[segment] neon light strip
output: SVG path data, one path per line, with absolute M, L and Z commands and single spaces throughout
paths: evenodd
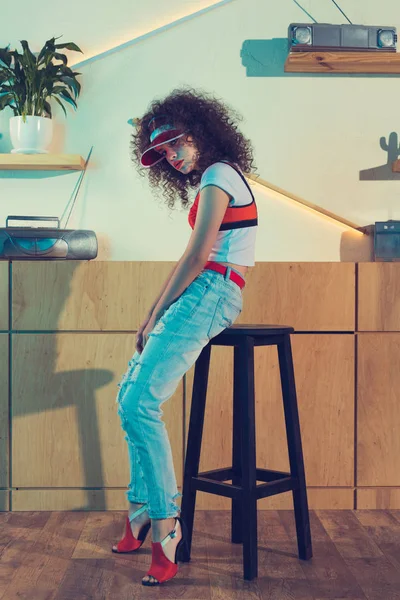
M 200 10 L 180 18 L 172 22 L 145 33 L 136 38 L 134 38 L 86 59 L 80 62 L 72 64 L 71 68 L 77 69 L 87 65 L 95 60 L 101 59 L 113 53 L 117 52 L 142 41 L 152 36 L 160 33 L 191 19 L 204 14 L 209 11 L 234 1 L 235 0 L 220 0 L 220 1 Z
M 311 203 L 293 194 L 266 181 L 254 174 L 245 173 L 246 178 L 255 182 L 284 196 L 289 199 L 298 203 L 313 211 L 317 212 L 320 216 L 327 217 L 360 233 L 364 234 L 368 233 L 366 228 L 358 225 L 327 210 L 317 205 Z

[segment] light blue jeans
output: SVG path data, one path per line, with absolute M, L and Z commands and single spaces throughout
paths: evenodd
M 117 396 L 118 412 L 128 445 L 130 466 L 130 482 L 126 494 L 128 501 L 136 503 L 147 503 L 149 516 L 153 519 L 163 519 L 178 516 L 180 509 L 175 500 L 182 495 L 178 492 L 170 443 L 162 415 L 161 405 L 173 395 L 183 375 L 192 367 L 202 350 L 210 340 L 232 324 L 242 311 L 242 289 L 228 277 L 229 271 L 224 275 L 211 270 L 203 270 L 162 315 L 156 323 L 141 354 L 136 351 L 129 363 L 127 371 L 118 385 L 119 391 Z

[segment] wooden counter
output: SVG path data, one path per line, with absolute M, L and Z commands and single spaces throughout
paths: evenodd
M 125 491 L 128 480 L 128 460 L 126 444 L 117 413 L 117 386 L 134 351 L 136 330 L 174 263 L 164 262 L 51 262 L 1 261 L 0 274 L 0 510 L 65 510 L 80 509 L 121 510 L 126 507 Z M 400 308 L 397 291 L 400 287 L 400 265 L 379 263 L 259 263 L 247 275 L 243 310 L 237 322 L 285 324 L 296 328 L 292 341 L 310 508 L 400 508 L 400 402 L 396 399 L 399 380 Z M 285 471 L 289 468 L 275 348 L 256 348 L 257 466 Z M 209 386 L 200 470 L 204 470 L 231 465 L 231 430 L 222 423 L 230 420 L 232 401 L 232 348 L 214 347 L 212 353 Z M 190 410 L 193 366 L 182 380 L 172 398 L 162 407 L 171 442 L 178 484 L 181 490 L 186 437 Z M 229 499 L 198 492 L 197 509 L 230 508 Z M 260 500 L 258 508 L 293 508 L 291 492 Z

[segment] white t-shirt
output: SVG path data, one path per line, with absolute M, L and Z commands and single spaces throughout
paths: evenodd
M 254 266 L 255 262 L 255 244 L 258 225 L 255 226 L 219 231 L 214 245 L 208 258 L 211 261 L 232 263 L 245 266 Z M 231 166 L 223 162 L 218 162 L 209 166 L 203 173 L 200 184 L 199 191 L 209 185 L 214 185 L 220 188 L 232 196 L 227 207 L 248 205 L 253 201 L 253 197 L 245 180 L 243 175 L 237 166 L 238 172 Z

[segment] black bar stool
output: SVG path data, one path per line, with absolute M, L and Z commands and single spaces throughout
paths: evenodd
M 257 577 L 258 569 L 257 542 L 257 499 L 292 490 L 293 496 L 299 558 L 305 560 L 312 558 L 312 548 L 306 486 L 290 337 L 295 328 L 284 326 L 238 324 L 230 327 L 214 338 L 203 349 L 196 362 L 195 367 L 181 506 L 181 516 L 187 526 L 188 534 L 187 554 L 181 560 L 188 563 L 190 557 L 196 496 L 197 490 L 232 498 L 231 529 L 231 542 L 243 544 L 243 559 L 244 579 L 249 580 Z M 290 466 L 290 473 L 275 471 L 256 467 L 255 405 L 254 390 L 254 346 L 266 346 L 277 345 Z M 232 467 L 198 473 L 199 467 L 211 349 L 211 345 L 234 346 L 233 429 L 233 448 Z M 223 483 L 232 479 L 232 484 Z M 266 482 L 257 485 L 257 481 Z

